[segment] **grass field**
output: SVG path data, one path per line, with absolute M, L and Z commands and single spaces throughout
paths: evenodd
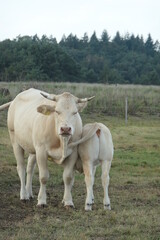
M 115 149 L 114 159 L 112 165 L 110 173 L 110 182 L 109 193 L 112 211 L 104 211 L 102 202 L 103 194 L 100 177 L 101 173 L 100 168 L 97 169 L 94 191 L 95 195 L 95 203 L 92 212 L 84 212 L 84 205 L 86 192 L 83 175 L 76 173 L 75 182 L 72 193 L 75 206 L 74 210 L 64 208 L 61 202 L 64 188 L 62 178 L 63 169 L 59 166 L 51 162 L 49 164 L 50 177 L 47 186 L 48 207 L 43 209 L 36 207 L 39 188 L 38 170 L 35 171 L 33 182 L 33 189 L 35 197 L 33 201 L 26 203 L 22 203 L 19 199 L 19 194 L 20 184 L 16 169 L 16 164 L 10 142 L 6 125 L 6 112 L 0 112 L 0 239 L 13 240 L 24 240 L 31 239 L 46 240 L 51 239 L 64 240 L 73 239 L 95 240 L 116 239 L 129 240 L 133 239 L 137 240 L 141 239 L 156 240 L 160 239 L 160 120 L 158 114 L 154 115 L 129 116 L 129 120 L 126 127 L 122 116 L 109 116 L 103 112 L 92 112 L 89 106 L 88 110 L 81 114 L 84 123 L 98 121 L 102 122 L 110 128 L 113 138 Z M 15 87 L 9 86 L 13 95 L 19 91 Z M 95 90 L 90 94 L 98 93 L 98 87 L 94 86 Z M 157 102 L 159 98 L 158 92 L 155 98 Z M 160 87 L 155 90 L 160 93 Z M 148 88 L 142 90 L 146 93 Z M 134 92 L 137 87 L 133 87 Z M 131 90 L 130 94 L 133 94 Z
M 128 97 L 128 112 L 130 115 L 139 116 L 147 115 L 156 116 L 160 116 L 160 86 L 147 86 L 125 85 L 117 85 L 95 84 L 89 84 L 79 83 L 81 84 L 73 83 L 53 83 L 33 82 L 35 83 L 29 82 L 23 82 L 17 83 L 14 82 L 10 83 L 0 83 L 0 88 L 4 87 L 9 89 L 12 99 L 21 91 L 32 87 L 56 94 L 59 94 L 65 91 L 69 91 L 79 97 L 93 96 L 94 94 L 95 98 L 94 101 L 91 101 L 88 107 L 86 112 L 90 112 L 101 113 L 114 116 L 124 116 L 125 110 L 125 98 Z M 6 97 L 2 98 L 0 96 L 0 104 L 7 101 Z

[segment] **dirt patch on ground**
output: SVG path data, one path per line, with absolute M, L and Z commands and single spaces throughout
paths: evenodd
M 58 189 L 60 190 L 59 191 L 63 192 L 63 187 L 62 185 L 57 187 L 57 189 L 54 189 L 54 192 L 52 187 L 48 187 L 47 190 L 47 200 L 48 204 L 46 208 L 41 208 L 37 207 L 37 199 L 39 188 L 38 186 L 33 188 L 34 194 L 35 192 L 35 197 L 29 201 L 21 201 L 19 198 L 19 191 L 20 185 L 20 184 L 13 187 L 9 185 L 7 191 L 2 185 L 2 189 L 0 199 L 0 229 L 4 230 L 9 227 L 14 227 L 18 224 L 17 223 L 26 221 L 28 219 L 33 218 L 38 212 L 42 218 L 48 216 L 53 213 L 57 209 L 59 213 L 60 208 L 64 212 L 64 208 L 62 204 L 62 194 L 57 194 Z
M 16 226 L 17 222 L 21 221 L 22 220 L 31 214 L 33 214 L 34 208 L 34 201 L 26 202 L 26 203 L 19 200 L 19 197 L 14 193 L 10 191 L 6 191 L 8 192 L 1 192 L 1 196 L 0 207 L 1 211 L 0 218 L 0 228 L 4 229 L 11 226 Z

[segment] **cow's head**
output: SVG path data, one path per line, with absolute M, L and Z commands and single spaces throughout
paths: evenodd
M 82 111 L 84 107 L 86 107 L 88 101 L 89 101 L 95 97 L 86 98 L 82 99 L 78 98 L 67 92 L 66 92 L 60 95 L 47 94 L 41 93 L 42 96 L 54 102 L 54 104 L 52 105 L 42 105 L 37 108 L 37 111 L 41 113 L 46 115 L 50 115 L 51 113 L 55 113 L 55 118 L 56 128 L 58 135 L 64 136 L 69 137 L 67 136 L 71 136 L 74 134 L 77 118 L 78 116 L 79 118 L 79 114 L 78 112 Z

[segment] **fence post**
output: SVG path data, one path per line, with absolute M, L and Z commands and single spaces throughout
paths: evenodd
M 125 123 L 127 126 L 128 116 L 128 99 L 129 98 L 125 97 Z

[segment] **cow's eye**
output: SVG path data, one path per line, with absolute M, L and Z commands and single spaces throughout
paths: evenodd
M 73 115 L 76 115 L 77 113 L 78 112 L 73 112 Z
M 58 111 L 54 111 L 59 115 L 60 115 L 60 112 Z

